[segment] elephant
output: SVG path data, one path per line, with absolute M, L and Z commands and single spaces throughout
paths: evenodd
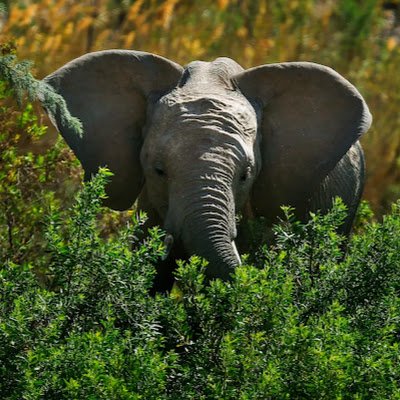
M 107 196 L 104 204 L 116 210 L 126 210 L 137 200 L 137 208 L 148 213 L 148 226 L 159 225 L 165 230 L 172 255 L 167 259 L 182 258 L 195 254 L 209 260 L 205 273 L 207 280 L 218 278 L 227 280 L 241 261 L 236 243 L 242 243 L 240 224 L 254 218 L 263 217 L 268 227 L 273 225 L 282 213 L 281 205 L 291 205 L 299 219 L 306 220 L 310 212 L 330 210 L 333 197 L 340 196 L 348 208 L 348 216 L 340 232 L 349 235 L 363 189 L 365 172 L 364 155 L 358 139 L 370 128 L 372 118 L 365 100 L 355 87 L 331 68 L 311 62 L 288 62 L 262 65 L 245 70 L 231 58 L 221 57 L 211 62 L 194 61 L 183 67 L 159 55 L 133 50 L 105 50 L 86 54 L 71 61 L 46 77 L 44 81 L 65 99 L 69 112 L 81 120 L 84 132 L 81 138 L 64 122 L 59 109 L 49 113 L 50 118 L 82 164 L 87 180 L 98 171 L 99 166 L 106 166 L 114 173 L 106 188 Z M 167 290 L 172 286 L 174 262 L 166 260 L 157 267 L 156 290 Z

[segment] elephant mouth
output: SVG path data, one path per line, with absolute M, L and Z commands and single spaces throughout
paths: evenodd
M 171 233 L 167 233 L 164 239 L 164 254 L 162 257 L 162 261 L 165 261 L 171 258 L 171 252 L 176 253 L 177 248 L 181 248 L 179 241 L 174 239 L 174 237 Z M 236 244 L 233 239 L 230 243 L 230 248 L 229 250 L 232 257 L 229 263 L 232 268 L 237 266 L 242 265 L 241 257 L 237 249 Z M 181 253 L 182 258 L 187 259 L 192 255 L 197 253 L 189 254 L 185 250 L 183 255 Z M 207 255 L 205 255 L 205 259 L 211 264 L 215 264 L 216 260 L 208 259 Z M 224 264 L 228 263 L 221 259 L 217 261 L 219 261 Z M 177 254 L 173 254 L 174 258 L 175 258 Z M 198 255 L 203 256 L 202 253 Z
M 164 244 L 165 250 L 164 254 L 161 259 L 164 261 L 168 258 L 174 243 L 174 238 L 172 234 L 168 233 L 167 233 L 164 239 Z

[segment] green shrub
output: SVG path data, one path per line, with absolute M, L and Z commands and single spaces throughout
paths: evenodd
M 149 296 L 149 292 L 155 272 L 154 265 L 163 254 L 162 235 L 158 229 L 151 230 L 147 239 L 139 240 L 143 216 L 136 217 L 116 235 L 102 239 L 98 218 L 108 171 L 103 171 L 94 180 L 86 184 L 69 210 L 61 210 L 55 206 L 46 224 L 46 246 L 43 255 L 20 265 L 5 260 L 0 273 L 0 397 L 6 399 L 172 399 L 361 398 L 397 398 L 400 373 L 399 357 L 400 307 L 399 294 L 400 282 L 400 203 L 393 206 L 393 211 L 381 223 L 367 222 L 346 246 L 335 230 L 346 214 L 343 204 L 338 200 L 330 215 L 313 215 L 306 225 L 293 220 L 290 208 L 286 210 L 286 220 L 275 228 L 276 242 L 274 247 L 260 249 L 255 266 L 237 267 L 231 282 L 214 281 L 206 286 L 204 276 L 205 262 L 193 256 L 190 263 L 179 263 L 176 274 L 178 285 L 170 295 Z M 36 268 L 47 271 L 47 285 L 39 284 L 34 272 Z
M 29 72 L 29 63 L 17 61 L 11 44 L 0 44 L 1 54 L 0 58 L 0 213 L 0 258 L 19 263 L 29 259 L 34 254 L 39 257 L 42 253 L 43 237 L 43 217 L 53 204 L 57 204 L 62 208 L 72 202 L 71 188 L 76 189 L 80 172 L 77 162 L 73 159 L 72 154 L 60 140 L 50 146 L 45 142 L 49 139 L 46 134 L 47 128 L 40 123 L 34 105 L 23 100 L 27 97 L 34 101 L 43 89 L 54 105 L 63 100 L 59 96 L 52 97 L 52 92 L 41 85 Z M 20 106 L 17 111 L 16 100 Z M 73 118 L 71 123 L 78 124 Z M 65 118 L 69 118 L 67 113 Z
M 153 263 L 164 253 L 158 229 L 151 230 L 150 235 L 143 243 L 139 243 L 137 237 L 142 219 L 135 220 L 114 239 L 101 239 L 96 217 L 100 210 L 107 173 L 103 171 L 96 179 L 88 183 L 78 196 L 75 204 L 67 213 L 55 208 L 47 224 L 47 240 L 44 258 L 39 259 L 43 265 L 26 264 L 20 267 L 6 261 L 0 273 L 0 341 L 2 345 L 0 360 L 0 398 L 91 398 L 138 398 L 131 393 L 140 393 L 146 398 L 153 398 L 165 385 L 166 370 L 173 364 L 173 356 L 162 352 L 155 300 L 148 295 L 154 273 Z M 48 271 L 47 287 L 41 287 L 35 279 L 34 267 Z

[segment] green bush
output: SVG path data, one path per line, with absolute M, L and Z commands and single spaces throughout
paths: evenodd
M 75 204 L 67 213 L 55 209 L 47 223 L 47 244 L 44 257 L 39 260 L 46 265 L 35 265 L 35 260 L 20 267 L 10 262 L 5 261 L 0 273 L 0 341 L 3 345 L 0 351 L 0 398 L 69 398 L 135 398 L 132 393 L 140 393 L 146 398 L 153 398 L 165 385 L 164 375 L 173 357 L 162 353 L 155 300 L 147 295 L 154 273 L 153 263 L 164 253 L 159 231 L 154 229 L 144 243 L 138 243 L 137 235 L 142 220 L 135 220 L 114 239 L 101 239 L 96 217 L 100 209 L 101 199 L 104 195 L 104 183 L 107 175 L 104 171 L 98 178 L 87 184 L 85 188 L 78 196 Z M 47 287 L 42 287 L 35 278 L 34 268 L 48 271 Z
M 0 275 L 0 396 L 5 399 L 199 399 L 366 398 L 370 399 L 397 398 L 399 394 L 400 274 L 400 203 L 393 206 L 393 211 L 381 223 L 366 222 L 346 246 L 336 231 L 346 212 L 339 199 L 329 215 L 315 215 L 305 224 L 294 221 L 290 209 L 286 209 L 286 220 L 275 228 L 276 243 L 273 248 L 261 248 L 257 255 L 256 265 L 237 268 L 230 282 L 214 281 L 206 286 L 204 275 L 206 263 L 194 256 L 189 263 L 179 263 L 176 274 L 179 288 L 168 295 L 149 296 L 149 292 L 155 272 L 154 265 L 163 254 L 162 233 L 157 229 L 152 229 L 146 239 L 139 239 L 143 216 L 136 217 L 116 235 L 102 239 L 98 218 L 108 171 L 103 171 L 94 180 L 86 184 L 69 211 L 54 207 L 46 224 L 46 244 L 42 257 L 32 259 L 20 265 L 3 259 Z M 40 284 L 34 272 L 36 268 L 47 271 L 46 285 Z
M 22 101 L 27 97 L 33 101 L 43 94 L 54 106 L 64 100 L 31 76 L 29 72 L 29 63 L 17 61 L 12 44 L 0 44 L 0 78 L 0 235 L 0 258 L 19 263 L 28 259 L 34 255 L 41 256 L 44 239 L 42 223 L 43 217 L 53 204 L 61 207 L 70 204 L 72 199 L 71 188 L 76 189 L 80 169 L 61 139 L 51 146 L 47 145 L 46 127 L 40 123 L 33 104 Z M 79 127 L 80 123 L 70 118 L 69 113 L 65 110 L 65 118 Z M 21 106 L 16 108 L 16 101 Z

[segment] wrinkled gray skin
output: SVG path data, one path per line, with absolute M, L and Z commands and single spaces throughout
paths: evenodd
M 241 259 L 234 243 L 246 243 L 246 238 L 237 238 L 236 214 L 242 213 L 242 223 L 261 215 L 272 225 L 280 213 L 280 205 L 292 205 L 300 218 L 306 218 L 309 211 L 330 210 L 333 196 L 341 196 L 350 210 L 342 233 L 349 233 L 364 185 L 364 158 L 358 139 L 370 126 L 371 118 L 368 108 L 359 92 L 346 80 L 330 68 L 311 63 L 271 64 L 245 70 L 230 58 L 219 58 L 212 62 L 194 61 L 184 68 L 164 58 L 147 53 L 132 51 L 112 50 L 88 54 L 69 63 L 47 77 L 45 81 L 64 97 L 72 114 L 81 119 L 85 134 L 81 140 L 60 120 L 58 112 L 50 117 L 82 163 L 87 179 L 102 165 L 108 166 L 115 176 L 107 188 L 109 198 L 106 205 L 119 210 L 128 209 L 137 198 L 139 207 L 149 214 L 149 225 L 160 225 L 169 233 L 168 240 L 174 243 L 170 260 L 159 265 L 156 290 L 168 289 L 172 282 L 173 258 L 196 254 L 208 259 L 207 277 L 227 279 Z

